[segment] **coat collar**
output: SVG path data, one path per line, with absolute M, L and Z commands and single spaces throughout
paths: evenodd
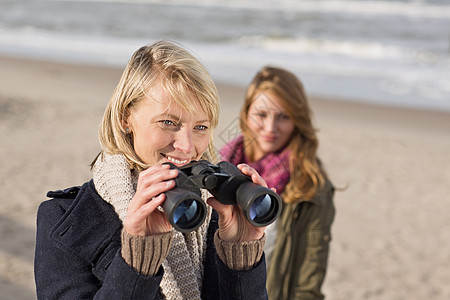
M 91 264 L 96 264 L 108 250 L 117 250 L 120 246 L 120 232 L 122 224 L 112 206 L 107 203 L 100 197 L 96 191 L 92 180 L 82 186 L 76 197 L 61 218 L 53 228 L 50 234 L 52 239 L 61 246 L 83 260 Z

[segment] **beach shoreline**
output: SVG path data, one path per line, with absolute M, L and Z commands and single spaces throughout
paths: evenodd
M 450 242 L 447 237 L 450 230 L 449 210 L 450 154 L 450 112 L 379 106 L 358 102 L 310 96 L 310 100 L 320 141 L 319 154 L 334 184 L 347 189 L 336 192 L 335 202 L 337 213 L 332 230 L 333 235 L 328 272 L 324 286 L 328 300 L 361 299 L 450 299 Z M 89 164 L 100 149 L 97 137 L 98 126 L 107 102 L 123 70 L 117 67 L 71 64 L 1 56 L 0 61 L 0 138 L 2 196 L 0 206 L 0 285 L 3 299 L 35 299 L 33 271 L 34 243 L 36 210 L 48 190 L 80 185 L 91 178 Z M 221 103 L 220 121 L 216 133 L 216 147 L 220 147 L 237 133 L 237 117 L 246 87 L 217 82 Z

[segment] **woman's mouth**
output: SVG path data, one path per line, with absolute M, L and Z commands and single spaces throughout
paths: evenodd
M 262 136 L 262 139 L 266 141 L 267 142 L 272 142 L 276 140 L 277 139 L 276 136 Z
M 166 155 L 163 155 L 167 160 L 175 164 L 176 165 L 182 165 L 186 164 L 191 160 L 187 159 L 184 159 L 184 160 L 177 158 Z

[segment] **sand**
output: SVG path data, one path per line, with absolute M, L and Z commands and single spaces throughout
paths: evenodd
M 311 97 L 311 101 L 320 138 L 320 155 L 335 185 L 345 189 L 337 192 L 335 199 L 337 214 L 332 230 L 333 238 L 328 271 L 324 287 L 328 299 L 450 299 L 450 113 L 372 106 L 355 102 Z M 74 65 L 3 57 L 0 61 L 0 179 L 1 184 L 0 215 L 0 299 L 35 299 L 33 267 L 36 209 L 48 190 L 80 185 L 91 178 L 89 164 L 98 152 L 97 129 L 105 106 L 121 74 L 122 69 L 105 67 Z M 237 131 L 237 116 L 244 90 L 242 87 L 218 83 L 221 100 L 221 119 L 216 134 L 218 148 Z

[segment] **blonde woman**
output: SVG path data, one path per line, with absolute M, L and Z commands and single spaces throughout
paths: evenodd
M 174 188 L 179 169 L 169 169 L 168 162 L 180 167 L 198 159 L 215 160 L 212 136 L 218 121 L 219 105 L 216 88 L 209 74 L 198 60 L 182 47 L 172 42 L 162 41 L 137 49 L 129 62 L 106 108 L 99 132 L 101 152 L 92 165 L 93 179 L 81 186 L 47 193 L 52 199 L 42 203 L 38 211 L 35 262 L 36 291 L 39 299 L 220 299 L 267 299 L 265 264 L 263 253 L 265 239 L 264 228 L 251 226 L 237 206 L 223 205 L 203 190 L 201 198 L 208 203 L 206 221 L 194 231 L 185 233 L 174 230 L 166 215 L 160 208 L 166 200 L 166 192 Z M 254 183 L 265 185 L 264 181 L 253 168 L 241 165 L 240 170 L 253 178 Z
M 335 212 L 333 201 L 334 189 L 317 155 L 318 141 L 315 130 L 312 124 L 310 108 L 301 82 L 295 75 L 284 69 L 268 66 L 261 69 L 255 76 L 247 89 L 245 101 L 240 114 L 240 126 L 242 134 L 224 146 L 221 152 L 222 158 L 234 164 L 245 163 L 253 167 L 264 179 L 270 187 L 274 187 L 283 199 L 283 209 L 279 220 L 268 227 L 266 249 L 268 260 L 268 287 L 269 299 L 279 300 L 308 299 L 324 299 L 321 288 L 325 275 L 331 235 L 330 231 Z

